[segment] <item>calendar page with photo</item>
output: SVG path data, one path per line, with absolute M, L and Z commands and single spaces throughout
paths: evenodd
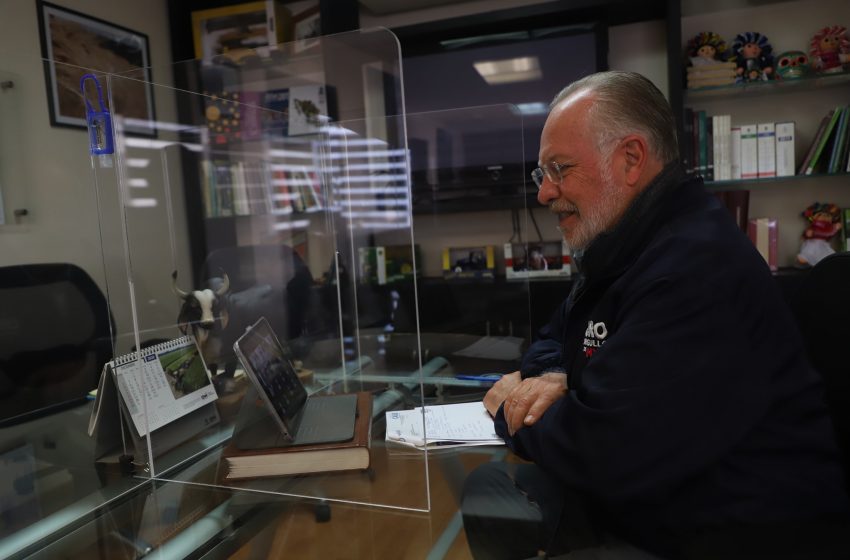
M 175 420 L 216 400 L 217 394 L 206 366 L 193 337 L 186 336 L 141 350 L 141 361 L 136 359 L 135 353 L 124 355 L 110 362 L 118 388 L 136 429 L 140 436 L 164 426 Z

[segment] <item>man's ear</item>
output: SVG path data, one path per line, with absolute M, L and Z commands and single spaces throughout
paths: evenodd
M 649 155 L 647 142 L 644 138 L 638 135 L 629 135 L 622 140 L 620 146 L 621 154 L 623 158 L 623 168 L 625 182 L 629 187 L 633 187 L 639 184 L 641 177 L 646 166 Z

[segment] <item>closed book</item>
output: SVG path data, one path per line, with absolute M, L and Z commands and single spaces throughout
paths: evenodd
M 757 142 L 758 176 L 760 178 L 776 177 L 775 134 L 775 123 L 759 123 L 757 126 L 757 132 L 758 138 Z
M 757 132 L 756 125 L 741 125 L 741 179 L 752 179 L 758 177 L 758 161 L 757 138 Z
M 823 160 L 828 158 L 823 156 L 827 146 L 833 138 L 836 125 L 841 115 L 844 111 L 843 106 L 835 109 L 818 142 L 812 157 L 805 170 L 805 175 L 811 175 Z
M 693 156 L 693 110 L 688 107 L 684 107 L 683 130 L 683 137 L 681 159 L 683 167 L 688 175 L 694 175 L 695 167 Z
M 756 218 L 749 220 L 748 235 L 758 251 L 762 256 L 772 271 L 778 270 L 777 259 L 777 249 L 778 231 L 776 218 Z
M 795 172 L 795 122 L 782 122 L 776 124 L 776 134 L 775 138 L 776 154 L 776 176 L 780 177 L 793 176 Z
M 833 116 L 834 110 L 830 110 L 828 114 L 822 119 L 819 125 L 814 138 L 801 165 L 798 170 L 798 175 L 804 175 L 808 166 L 825 131 L 828 124 Z
M 222 452 L 222 456 L 226 466 L 225 480 L 248 479 L 313 473 L 367 469 L 370 465 L 370 452 L 372 417 L 372 401 L 371 394 L 367 392 L 357 392 L 357 415 L 354 428 L 354 437 L 349 441 L 319 444 L 297 445 L 264 449 L 253 449 L 245 450 L 237 448 L 233 440 Z
M 704 110 L 700 110 L 696 113 L 697 117 L 698 156 L 698 172 L 697 174 L 708 180 L 708 149 L 707 145 L 708 141 L 707 134 L 707 122 L 706 113 Z
M 835 173 L 841 170 L 840 163 L 842 153 L 847 140 L 848 121 L 850 121 L 850 110 L 845 107 L 836 126 L 835 138 L 833 142 L 831 154 L 828 169 L 828 173 Z
M 730 142 L 731 146 L 730 151 L 731 164 L 730 167 L 731 179 L 736 180 L 742 178 L 741 155 L 741 127 L 733 127 L 730 132 Z

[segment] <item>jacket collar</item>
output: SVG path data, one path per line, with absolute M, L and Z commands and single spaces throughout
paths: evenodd
M 677 160 L 667 165 L 631 203 L 618 223 L 611 229 L 598 235 L 583 252 L 577 252 L 574 256 L 578 269 L 587 280 L 593 282 L 618 275 L 632 264 L 666 216 L 670 201 L 682 185 L 685 174 Z M 687 182 L 701 185 L 703 181 L 699 180 Z

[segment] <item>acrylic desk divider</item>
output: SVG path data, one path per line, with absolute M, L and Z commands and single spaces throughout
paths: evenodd
M 462 352 L 490 333 L 420 333 L 417 288 L 426 274 L 448 284 L 491 283 L 504 276 L 503 242 L 529 242 L 527 211 L 530 180 L 524 164 L 522 114 L 514 107 L 495 105 L 405 116 L 399 42 L 385 29 L 324 36 L 311 45 L 282 45 L 235 60 L 195 60 L 168 67 L 94 75 L 104 91 L 115 151 L 90 155 L 99 208 L 105 282 L 116 325 L 113 371 L 125 430 L 123 460 L 131 456 L 136 476 L 199 485 L 420 511 L 430 510 L 428 452 L 400 452 L 384 441 L 384 414 L 444 400 L 480 400 L 486 388 L 455 378 L 471 362 Z M 271 455 L 239 449 L 233 427 L 280 430 L 258 394 L 266 375 L 282 375 L 264 386 L 273 401 L 304 388 L 308 404 L 339 394 L 357 393 L 353 440 L 363 439 L 366 453 L 315 453 L 304 460 L 304 448 L 290 447 Z M 444 209 L 478 211 L 491 195 L 510 199 L 516 210 L 493 213 L 497 235 L 461 240 Z M 283 345 L 280 355 L 266 336 L 246 350 L 258 371 L 258 388 L 233 351 L 234 342 L 262 317 Z M 528 280 L 510 283 L 515 315 L 529 317 Z M 526 331 L 489 339 L 517 350 L 531 335 Z M 426 201 L 429 209 L 413 214 L 416 204 Z M 208 469 L 188 468 L 203 458 Z M 246 421 L 250 414 L 258 415 L 258 425 Z M 71 68 L 78 81 L 86 71 Z M 323 449 L 355 447 L 349 442 Z
M 0 234 L 4 230 L 3 226 L 26 225 L 29 221 L 29 184 L 31 179 L 27 160 L 36 158 L 35 154 L 26 154 L 27 147 L 33 140 L 31 127 L 23 122 L 21 105 L 27 93 L 25 83 L 19 75 L 0 69 L 0 145 Z M 7 262 L 27 262 L 27 257 L 23 256 L 19 259 L 10 258 L 6 254 Z

